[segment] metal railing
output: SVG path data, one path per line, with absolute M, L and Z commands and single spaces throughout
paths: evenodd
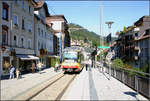
M 150 99 L 150 74 L 142 72 L 140 72 L 132 70 L 121 68 L 111 68 L 111 69 L 110 71 L 109 65 L 105 64 L 104 69 L 105 67 L 104 72 L 105 72 L 109 74 L 110 72 L 110 75 L 126 85 L 136 91 L 136 92 L 141 94 L 149 99 Z

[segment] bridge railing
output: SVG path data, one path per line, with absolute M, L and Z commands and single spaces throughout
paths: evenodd
M 110 72 L 110 75 L 126 85 L 136 91 L 136 92 L 141 94 L 149 99 L 150 99 L 150 74 L 136 71 L 128 70 L 130 69 L 118 68 L 111 68 L 110 70 L 109 65 L 105 64 L 106 65 L 102 67 L 104 67 L 104 72 L 108 73 L 109 74 Z M 99 68 L 99 65 L 98 66 Z

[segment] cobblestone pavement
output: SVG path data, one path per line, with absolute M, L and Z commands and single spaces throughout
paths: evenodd
M 96 68 L 92 68 L 90 72 L 90 70 L 86 71 L 85 67 L 79 76 L 76 78 L 72 84 L 72 87 L 69 88 L 66 93 L 62 100 L 149 100 L 142 96 L 143 95 L 138 94 L 133 90 L 119 81 L 112 77 L 109 80 L 109 75 L 105 73 L 103 73 L 100 69 Z
M 47 69 L 43 69 L 45 70 L 41 71 L 41 75 L 40 73 L 33 73 L 33 74 L 31 73 L 23 75 L 22 74 L 22 78 L 17 80 L 16 78 L 12 79 L 1 80 L 1 100 L 10 100 L 14 99 L 24 93 L 30 90 L 32 89 L 30 88 L 36 87 L 46 81 L 50 79 L 54 76 L 61 72 L 62 71 L 54 72 L 54 69 L 53 68 L 49 68 Z

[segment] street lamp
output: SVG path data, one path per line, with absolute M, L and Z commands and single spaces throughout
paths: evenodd
M 108 25 L 109 31 L 109 35 L 111 32 L 111 25 L 115 22 L 111 21 L 107 21 L 109 22 L 104 22 Z
M 110 35 L 111 38 L 111 26 L 114 22 L 113 21 L 109 21 L 104 23 L 108 25 L 108 29 L 110 29 L 108 31 Z M 110 80 L 111 72 L 111 61 L 110 59 L 109 66 L 109 78 Z M 110 38 L 109 46 L 111 44 L 111 40 Z M 111 50 L 110 49 L 110 51 L 111 51 Z

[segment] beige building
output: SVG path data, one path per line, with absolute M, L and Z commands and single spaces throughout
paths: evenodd
M 1 38 L 2 38 L 0 42 L 1 42 L 1 46 L 4 50 L 6 47 L 6 50 L 1 54 L 2 60 L 1 58 L 2 63 L 1 70 L 2 71 L 1 74 L 5 74 L 9 73 L 9 69 L 6 65 L 5 67 L 5 63 L 8 62 L 8 64 L 12 64 L 16 67 L 18 68 L 19 67 L 21 71 L 22 69 L 27 70 L 31 69 L 31 61 L 34 60 L 38 60 L 38 58 L 33 56 L 34 54 L 35 56 L 34 47 L 34 25 L 34 5 L 36 5 L 36 3 L 32 0 L 18 0 L 14 1 L 0 1 L 1 6 L 2 5 L 0 9 L 4 14 L 4 18 L 1 19 L 2 25 L 1 24 L 2 29 L 0 29 L 0 30 L 3 33 Z M 7 71 L 6 68 L 6 66 L 7 67 Z M 6 72 L 8 73 L 5 73 Z
M 54 30 L 48 25 L 46 21 L 46 17 L 50 16 L 49 15 L 48 8 L 47 9 L 47 4 L 43 1 L 37 3 L 39 4 L 35 6 L 34 15 L 35 15 L 34 19 L 35 25 L 35 48 L 36 56 L 38 56 L 39 57 L 42 64 L 44 64 L 44 67 L 49 67 L 48 57 L 52 54 L 53 54 L 54 50 L 53 52 L 53 38 Z
M 11 19 L 11 2 L 9 1 L 4 1 L 0 0 L 0 48 L 1 46 L 0 51 L 0 75 L 9 73 L 8 66 L 10 64 L 12 56 L 11 58 L 10 54 L 10 32 L 11 28 L 10 26 L 11 22 L 10 17 Z

